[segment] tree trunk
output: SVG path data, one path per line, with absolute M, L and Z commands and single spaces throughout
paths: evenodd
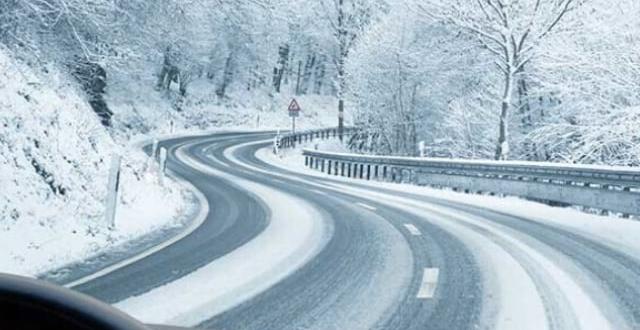
M 289 45 L 284 45 L 279 48 L 279 56 L 278 67 L 274 68 L 274 88 L 276 93 L 280 93 L 283 79 L 287 65 L 289 54 Z
M 345 62 L 348 55 L 348 50 L 347 43 L 348 33 L 345 26 L 345 14 L 343 6 L 343 0 L 338 0 L 338 14 L 337 21 L 338 19 L 337 33 L 339 48 L 339 56 L 337 65 L 338 73 L 338 81 L 339 85 L 338 96 L 339 100 L 338 107 L 338 130 L 340 141 L 343 141 L 344 121 L 344 94 L 346 85 L 345 70 Z
M 232 59 L 234 54 L 230 53 L 226 61 L 222 80 L 221 84 L 216 92 L 217 96 L 220 98 L 224 97 L 226 93 L 226 90 L 228 86 L 231 82 L 233 77 L 233 63 Z
M 314 94 L 320 95 L 322 92 L 323 83 L 325 76 L 326 73 L 325 66 L 326 57 L 323 56 L 320 61 L 316 68 L 315 80 L 314 89 Z
M 344 100 L 340 97 L 338 104 L 338 130 L 340 141 L 344 140 L 343 139 L 344 123 Z
M 498 160 L 504 160 L 508 159 L 509 150 L 508 133 L 508 123 L 512 94 L 512 85 L 514 77 L 513 73 L 511 72 L 511 68 L 508 68 L 509 73 L 505 73 L 504 90 L 501 111 L 499 125 L 499 133 L 496 150 L 495 159 Z
M 302 61 L 298 61 L 298 67 L 297 76 L 295 93 L 296 95 L 300 95 L 301 91 L 301 83 L 302 65 Z
M 307 94 L 308 90 L 308 87 L 311 81 L 311 78 L 315 64 L 316 59 L 316 55 L 314 54 L 308 56 L 304 67 L 304 71 L 302 80 L 301 85 L 301 94 Z
M 346 53 L 343 53 L 338 61 L 338 100 L 339 98 L 338 107 L 338 133 L 341 142 L 343 140 L 344 126 L 344 93 L 346 89 L 345 64 L 346 57 Z
M 522 117 L 521 121 L 524 128 L 527 129 L 531 127 L 533 123 L 531 112 L 531 107 L 528 98 L 529 98 L 528 91 L 528 86 L 526 81 L 523 77 L 519 77 L 518 82 L 518 93 L 520 110 Z

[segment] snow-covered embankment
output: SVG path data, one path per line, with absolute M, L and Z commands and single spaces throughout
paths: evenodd
M 95 255 L 159 229 L 183 225 L 179 215 L 187 205 L 183 189 L 170 180 L 162 186 L 155 171 L 147 167 L 146 155 L 140 150 L 124 147 L 127 141 L 115 142 L 73 85 L 52 66 L 40 71 L 10 57 L 0 48 L 0 240 L 3 248 L 0 257 L 0 271 L 32 276 Z M 121 191 L 114 230 L 108 229 L 104 218 L 107 178 L 112 154 L 122 155 Z

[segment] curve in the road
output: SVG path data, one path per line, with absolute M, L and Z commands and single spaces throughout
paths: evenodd
M 399 189 L 388 189 L 376 185 L 374 190 L 382 195 L 415 201 L 424 205 L 436 205 L 465 215 L 475 217 L 475 221 L 491 223 L 509 229 L 516 238 L 554 257 L 555 263 L 559 264 L 573 276 L 581 289 L 588 290 L 592 300 L 600 310 L 594 314 L 606 315 L 608 326 L 612 328 L 635 328 L 639 325 L 638 310 L 638 285 L 640 276 L 638 259 L 586 236 L 564 229 L 482 207 L 404 192 Z M 548 327 L 561 329 L 572 328 L 579 324 L 583 328 L 598 328 L 593 320 L 597 315 L 591 315 L 578 307 L 569 305 L 569 309 L 579 309 L 573 316 L 571 310 L 567 311 L 567 297 L 549 294 L 555 297 L 544 297 L 548 315 Z M 300 178 L 303 182 L 314 182 L 325 187 L 332 186 L 334 192 L 344 192 L 352 188 L 358 188 L 352 193 L 363 197 L 365 191 L 371 191 L 373 186 L 352 180 L 346 184 L 344 180 L 324 175 L 311 175 L 291 171 L 281 168 L 275 170 L 272 165 L 259 161 L 252 164 L 287 176 Z M 542 294 L 551 292 L 554 285 L 554 278 L 540 278 L 539 269 L 532 269 L 519 253 L 516 257 L 526 266 L 538 289 Z M 501 245 L 512 254 L 518 254 L 503 241 Z M 557 315 L 559 307 L 563 315 Z
M 194 233 L 153 255 L 83 285 L 79 289 L 111 302 L 153 290 L 164 284 L 173 283 L 252 241 L 267 227 L 273 205 L 267 205 L 245 185 L 236 184 L 233 178 L 281 192 L 309 204 L 319 215 L 332 223 L 333 232 L 320 251 L 288 275 L 235 303 L 210 315 L 203 313 L 199 326 L 220 329 L 290 329 L 305 328 L 328 329 L 363 328 L 400 329 L 534 328 L 538 329 L 597 328 L 635 328 L 640 322 L 640 263 L 637 258 L 579 233 L 494 210 L 330 176 L 292 171 L 257 158 L 256 151 L 270 145 L 271 133 L 228 133 L 209 136 L 174 139 L 164 143 L 173 150 L 169 166 L 177 174 L 190 181 L 205 194 L 212 207 L 210 218 Z M 185 143 L 184 152 L 212 172 L 182 162 L 174 156 L 176 145 Z M 522 304 L 526 297 L 534 302 Z
M 351 196 L 333 196 L 333 192 L 319 190 L 299 182 L 290 182 L 285 178 L 238 169 L 243 164 L 252 164 L 262 166 L 275 173 L 277 169 L 260 162 L 255 156 L 255 152 L 265 144 L 238 150 L 234 161 L 220 154 L 210 154 L 211 159 L 224 159 L 229 168 L 237 168 L 237 175 L 252 176 L 251 180 L 269 184 L 302 197 L 330 213 L 336 224 L 335 236 L 321 254 L 310 263 L 271 289 L 235 308 L 199 325 L 204 328 L 225 329 L 293 329 L 298 328 L 335 329 L 360 329 L 373 328 L 396 329 L 461 329 L 474 327 L 478 322 L 482 297 L 479 273 L 470 252 L 459 240 L 435 226 L 417 221 L 416 217 L 390 207 L 377 206 L 364 209 L 358 205 L 359 199 Z M 393 290 L 383 283 L 375 296 L 362 296 L 357 289 L 364 279 L 376 274 L 374 252 L 386 243 L 378 239 L 362 224 L 368 222 L 387 222 L 404 236 L 395 238 L 408 241 L 413 257 L 413 268 L 410 284 L 399 297 L 398 301 L 382 313 L 375 313 L 374 302 Z M 425 268 L 439 268 L 438 290 L 435 299 L 421 299 L 417 297 Z M 403 226 L 408 223 L 418 223 L 424 234 L 416 238 Z M 348 315 L 353 321 L 347 322 L 337 314 Z M 358 298 L 368 301 L 368 306 L 356 303 Z M 340 300 L 350 301 L 350 304 L 340 304 Z M 366 322 L 372 316 L 376 322 Z
M 202 225 L 186 237 L 152 255 L 105 275 L 72 288 L 107 302 L 113 303 L 134 295 L 138 295 L 177 279 L 228 253 L 251 239 L 264 230 L 268 221 L 268 210 L 259 199 L 228 181 L 201 173 L 185 164 L 175 156 L 175 149 L 193 138 L 179 138 L 161 142 L 161 146 L 165 147 L 170 151 L 167 163 L 168 168 L 176 175 L 190 182 L 205 195 L 212 211 Z M 216 134 L 213 139 L 223 140 L 248 138 L 246 134 L 230 133 Z M 263 138 L 265 134 L 253 134 Z

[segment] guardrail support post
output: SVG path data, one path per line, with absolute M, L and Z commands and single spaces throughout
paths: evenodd
M 367 170 L 366 179 L 369 180 L 370 180 L 371 176 L 371 165 L 369 164 L 367 164 Z
M 631 188 L 629 187 L 623 187 L 623 191 L 628 193 L 631 192 Z M 626 219 L 630 218 L 630 214 L 626 213 L 623 213 L 622 217 Z

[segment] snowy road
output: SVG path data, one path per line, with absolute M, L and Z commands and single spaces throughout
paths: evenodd
M 270 133 L 222 133 L 205 137 L 181 138 L 163 142 L 171 151 L 169 167 L 204 193 L 212 209 L 204 223 L 192 234 L 148 257 L 81 285 L 76 288 L 113 304 L 143 321 L 220 329 L 469 329 L 473 328 L 526 329 L 632 329 L 640 327 L 640 260 L 588 236 L 574 233 L 569 230 L 492 210 L 364 183 L 310 173 L 295 172 L 265 161 L 257 152 L 270 144 Z

